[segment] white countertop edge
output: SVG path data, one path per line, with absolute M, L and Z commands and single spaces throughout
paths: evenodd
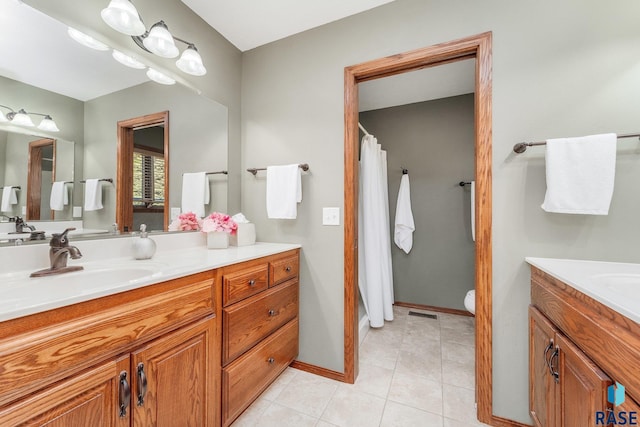
M 603 275 L 626 274 L 640 274 L 640 264 L 616 262 L 584 260 L 531 257 L 525 257 L 525 261 L 531 265 L 574 288 L 622 315 L 640 324 L 640 311 L 629 307 L 622 296 L 617 300 L 603 293 L 601 287 L 594 282 L 594 278 Z
M 3 300 L 3 290 L 0 286 L 0 322 L 71 305 L 131 290 L 186 276 L 280 253 L 295 249 L 301 248 L 301 244 L 275 243 L 266 243 L 260 242 L 253 245 L 237 247 L 230 246 L 226 249 L 208 249 L 204 247 L 197 247 L 172 251 L 163 251 L 147 261 L 151 263 L 163 262 L 168 265 L 165 271 L 138 279 L 121 282 L 115 282 L 102 289 L 85 294 L 79 294 L 69 291 L 69 287 L 58 286 L 59 292 L 56 297 L 43 301 L 38 302 L 30 301 L 29 293 L 33 292 L 39 278 L 28 278 L 30 272 L 16 272 L 16 276 L 26 276 L 23 300 L 14 303 L 12 307 L 7 307 Z M 113 258 L 99 262 L 69 262 L 69 265 L 82 265 L 89 269 L 96 266 L 105 266 L 112 264 L 129 265 L 133 267 L 145 265 L 145 260 L 141 261 L 135 260 L 130 257 Z M 63 274 L 55 277 L 65 276 L 71 280 L 82 280 L 82 272 L 76 275 L 72 272 Z M 189 263 L 190 257 L 196 260 Z

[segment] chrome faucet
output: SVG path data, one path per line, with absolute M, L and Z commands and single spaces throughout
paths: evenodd
M 31 274 L 31 277 L 36 277 L 57 274 L 74 271 L 82 270 L 83 266 L 67 266 L 68 257 L 71 256 L 72 259 L 78 259 L 82 257 L 80 250 L 74 246 L 70 246 L 67 234 L 70 231 L 75 230 L 75 228 L 67 228 L 64 232 L 53 234 L 50 243 L 50 248 L 49 255 L 51 267 L 47 269 L 37 271 Z
M 15 232 L 18 233 L 22 233 L 24 232 L 24 228 L 28 228 L 31 231 L 35 231 L 35 227 L 27 224 L 24 221 L 21 217 L 16 217 L 15 220 Z

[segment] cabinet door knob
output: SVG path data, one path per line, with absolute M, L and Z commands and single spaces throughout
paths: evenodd
M 137 406 L 144 406 L 144 400 L 147 390 L 148 385 L 146 375 L 144 371 L 144 364 L 140 362 L 137 366 L 137 373 L 138 377 L 137 386 Z
M 269 357 L 267 361 L 268 361 L 269 364 L 273 364 L 275 363 L 275 359 L 273 357 Z
M 119 382 L 118 407 L 119 407 L 119 417 L 124 418 L 126 415 L 126 410 L 130 403 L 130 387 L 126 379 L 127 375 L 127 371 L 123 371 L 120 373 Z
M 254 285 L 255 287 L 256 281 L 253 279 L 249 281 L 249 286 L 253 287 Z
M 268 312 L 269 316 L 275 316 L 276 314 L 275 310 L 271 309 Z
M 292 270 L 291 266 L 287 266 L 285 269 L 286 272 L 290 272 Z

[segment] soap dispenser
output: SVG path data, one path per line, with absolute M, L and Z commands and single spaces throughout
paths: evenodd
M 141 224 L 140 229 L 140 238 L 134 238 L 133 247 L 133 255 L 135 259 L 140 260 L 148 259 L 152 258 L 156 251 L 156 245 L 155 241 L 148 237 L 145 224 Z

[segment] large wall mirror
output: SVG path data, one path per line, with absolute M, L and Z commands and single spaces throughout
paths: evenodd
M 167 206 L 173 211 L 181 206 L 182 174 L 189 172 L 227 171 L 228 112 L 226 107 L 181 84 L 163 85 L 150 81 L 143 70 L 128 68 L 114 61 L 110 52 L 95 51 L 80 45 L 70 38 L 60 16 L 54 19 L 26 4 L 16 1 L 5 1 L 0 4 L 0 55 L 3 59 L 0 68 L 0 104 L 15 110 L 43 113 L 52 117 L 60 130 L 54 132 L 14 125 L 10 122 L 0 122 L 0 186 L 20 186 L 15 204 L 0 216 L 0 221 L 6 221 L 7 217 L 20 215 L 38 227 L 36 221 L 82 220 L 84 229 L 108 232 L 116 221 L 118 122 L 167 111 L 169 119 L 167 166 Z M 214 174 L 209 179 L 211 198 L 207 211 L 227 211 L 227 174 Z M 108 179 L 114 182 L 102 181 L 102 209 L 88 211 L 77 209 L 84 207 L 84 182 L 88 179 Z M 62 210 L 52 210 L 49 204 L 53 182 L 66 182 L 67 201 Z M 166 221 L 154 221 L 150 228 L 154 230 L 165 230 Z M 160 200 L 159 196 L 155 203 L 147 203 L 150 215 Z M 42 117 L 32 116 L 36 127 Z M 136 211 L 145 217 L 138 202 Z M 0 106 L 0 110 L 6 115 L 10 110 Z M 36 170 L 40 155 L 40 170 Z

